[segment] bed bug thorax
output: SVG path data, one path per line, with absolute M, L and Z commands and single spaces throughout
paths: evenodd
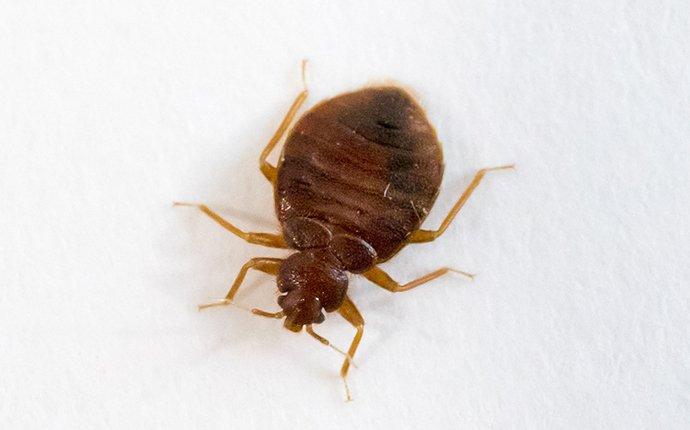
M 303 325 L 323 322 L 325 317 L 322 311 L 333 312 L 341 306 L 346 294 L 348 283 L 347 272 L 360 273 L 374 265 L 376 258 L 376 252 L 371 246 L 361 239 L 346 233 L 333 234 L 323 223 L 309 218 L 297 217 L 289 220 L 284 226 L 285 239 L 289 246 L 300 251 L 286 258 L 280 267 L 277 277 L 278 290 L 284 294 L 278 297 L 278 302 L 286 317 L 284 326 L 293 331 L 299 331 Z

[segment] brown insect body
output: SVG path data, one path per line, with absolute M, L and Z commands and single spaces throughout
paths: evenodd
M 347 281 L 343 271 L 362 272 L 391 257 L 404 246 L 409 235 L 418 229 L 432 206 L 439 190 L 443 171 L 442 152 L 434 130 L 422 110 L 406 92 L 396 87 L 376 87 L 345 94 L 323 102 L 314 107 L 297 122 L 287 139 L 278 165 L 275 192 L 275 205 L 287 245 L 302 251 L 286 259 L 290 271 L 281 269 L 278 281 L 280 292 L 290 291 L 278 300 L 287 317 L 287 328 L 323 321 L 319 303 L 328 311 L 336 310 L 345 296 Z
M 306 325 L 306 332 L 325 345 L 331 346 L 328 340 L 313 332 L 312 325 L 325 319 L 324 312 L 337 312 L 356 329 L 341 369 L 341 375 L 345 381 L 353 357 L 363 336 L 364 319 L 347 294 L 348 282 L 347 272 L 360 273 L 370 281 L 391 292 L 407 291 L 446 274 L 453 269 L 443 267 L 402 285 L 377 266 L 387 260 L 407 244 L 433 241 L 445 231 L 487 172 L 513 167 L 503 166 L 479 170 L 436 230 L 422 230 L 420 226 L 437 197 L 443 173 L 442 151 L 434 130 L 420 106 L 401 88 L 388 86 L 362 89 L 321 102 L 311 109 L 297 122 L 287 138 L 278 166 L 271 165 L 266 159 L 284 135 L 307 95 L 306 86 L 293 103 L 274 135 L 261 153 L 260 170 L 273 187 L 277 215 L 282 227 L 282 234 L 243 231 L 203 204 L 176 203 L 183 206 L 195 206 L 227 230 L 250 243 L 277 248 L 291 248 L 298 251 L 285 259 L 266 257 L 253 258 L 244 264 L 224 299 L 198 307 L 230 305 L 250 268 L 276 277 L 279 291 L 278 303 L 282 310 L 274 313 L 253 309 L 252 313 L 273 318 L 285 318 L 284 327 L 299 332 Z M 474 275 L 454 270 L 469 277 Z

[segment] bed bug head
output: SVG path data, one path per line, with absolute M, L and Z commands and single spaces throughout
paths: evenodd
M 340 306 L 346 294 L 348 283 L 346 272 L 341 269 L 337 261 L 326 250 L 306 250 L 294 254 L 287 258 L 281 265 L 277 280 L 279 291 L 284 294 L 278 297 L 278 302 L 286 317 L 284 325 L 291 330 L 297 332 L 305 325 L 324 322 L 325 317 L 323 311 L 330 312 L 337 310 Z

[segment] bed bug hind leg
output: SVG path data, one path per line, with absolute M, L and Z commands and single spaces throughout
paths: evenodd
M 346 400 L 351 401 L 352 399 L 347 381 L 347 376 L 351 363 L 353 357 L 363 336 L 364 320 L 362 316 L 350 298 L 346 296 L 338 311 L 343 318 L 356 328 L 356 332 L 351 343 L 344 361 L 341 368 L 340 374 L 345 386 L 346 394 Z
M 269 247 L 280 248 L 288 248 L 288 246 L 281 234 L 254 232 L 244 232 L 226 220 L 203 204 L 199 204 L 179 202 L 174 202 L 172 206 L 179 206 L 196 207 L 224 228 L 239 237 L 250 243 Z
M 458 273 L 471 279 L 473 279 L 475 275 L 469 273 L 446 267 L 438 269 L 412 281 L 405 284 L 401 284 L 394 280 L 383 270 L 375 266 L 362 274 L 366 277 L 366 278 L 375 284 L 391 292 L 401 292 L 410 290 L 442 276 L 450 272 Z
M 212 307 L 229 305 L 233 303 L 233 299 L 244 280 L 249 269 L 253 269 L 275 276 L 277 275 L 281 264 L 283 260 L 276 258 L 253 258 L 242 266 L 231 287 L 224 299 L 209 303 L 198 305 L 198 310 L 201 310 Z M 252 310 L 246 309 L 247 310 L 253 312 Z
M 260 158 L 260 170 L 269 182 L 274 184 L 276 179 L 277 173 L 276 167 L 269 163 L 267 159 L 271 152 L 284 135 L 297 112 L 308 96 L 308 90 L 306 84 L 305 72 L 307 60 L 302 60 L 301 64 L 303 89 L 294 100 L 287 113 L 281 122 L 278 128 L 261 153 Z
M 429 242 L 434 240 L 444 233 L 466 202 L 483 179 L 486 173 L 493 171 L 508 169 L 514 169 L 514 165 L 513 164 L 507 165 L 489 168 L 485 168 L 478 171 L 469 185 L 449 212 L 437 230 L 423 230 L 421 229 L 413 232 L 408 240 L 408 243 L 418 243 Z

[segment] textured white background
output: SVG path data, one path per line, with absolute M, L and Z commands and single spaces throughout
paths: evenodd
M 688 221 L 690 174 L 690 7 L 687 1 L 567 1 L 325 2 L 136 1 L 35 2 L 9 0 L 0 5 L 0 415 L 2 428 L 192 428 L 275 428 L 298 424 L 306 428 L 687 428 L 690 421 L 690 226 Z M 384 268 L 403 281 L 445 264 L 479 273 L 473 284 L 453 275 L 406 294 L 393 295 L 356 278 L 350 292 L 368 322 L 351 380 L 354 402 L 344 404 L 338 355 L 305 336 L 288 333 L 277 321 L 260 319 L 233 308 L 197 312 L 194 305 L 223 295 L 240 266 L 250 257 L 285 254 L 242 243 L 193 210 L 170 208 L 174 199 L 205 201 L 247 229 L 276 230 L 270 187 L 257 170 L 257 156 L 300 88 L 299 59 L 309 57 L 310 103 L 376 80 L 392 78 L 414 89 L 443 142 L 447 166 L 442 191 L 426 225 L 435 226 L 478 168 L 515 161 L 519 170 L 488 176 L 446 235 L 433 244 L 410 246 Z M 274 287 L 267 276 L 253 275 L 239 302 L 276 310 Z M 333 314 L 319 331 L 344 347 L 354 331 Z

